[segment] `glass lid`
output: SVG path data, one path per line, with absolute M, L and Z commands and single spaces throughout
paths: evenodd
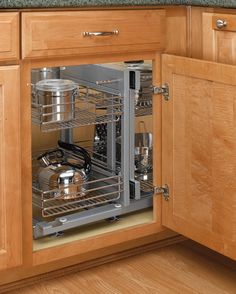
M 69 91 L 77 89 L 77 84 L 74 82 L 70 80 L 62 79 L 45 79 L 36 83 L 36 87 L 35 85 L 36 90 L 43 91 L 49 91 L 53 92 L 58 91 Z

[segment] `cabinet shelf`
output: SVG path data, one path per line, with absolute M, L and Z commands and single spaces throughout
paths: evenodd
M 37 103 L 37 97 L 34 95 L 32 95 L 32 122 L 37 125 L 40 125 L 41 132 L 49 132 L 59 130 L 67 129 L 76 127 L 100 124 L 105 123 L 115 122 L 119 120 L 123 112 L 123 97 L 120 95 L 113 95 L 103 92 L 99 92 L 89 88 L 81 87 L 78 95 L 73 103 L 62 104 L 52 105 L 44 105 Z M 64 111 L 56 112 L 59 109 L 72 109 L 71 113 L 69 113 L 70 119 L 66 120 L 59 119 L 57 120 L 53 118 L 58 117 L 68 117 L 68 112 Z
M 94 207 L 103 205 L 109 203 L 113 203 L 119 199 L 123 190 L 123 184 L 121 176 L 117 175 L 106 176 L 100 170 L 99 172 L 93 171 L 90 176 L 88 181 L 78 185 L 80 191 L 75 194 L 72 199 L 64 199 L 60 196 L 56 197 L 55 195 L 63 195 L 64 189 L 66 188 L 51 189 L 48 186 L 48 190 L 44 191 L 38 188 L 39 187 L 36 176 L 33 182 L 33 206 L 41 215 L 44 218 L 50 217 L 58 215 L 63 215 L 67 213 L 78 211 Z

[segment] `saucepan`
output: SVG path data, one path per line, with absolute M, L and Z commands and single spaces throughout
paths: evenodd
M 153 146 L 152 138 L 152 134 L 146 131 L 145 121 L 140 121 L 139 124 L 139 128 L 140 132 L 136 133 L 135 134 L 135 162 L 136 172 L 140 174 L 145 174 L 149 173 L 152 169 L 152 144 Z M 140 131 L 143 130 L 143 132 Z

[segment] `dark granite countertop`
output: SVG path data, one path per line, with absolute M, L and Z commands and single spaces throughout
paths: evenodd
M 0 8 L 7 8 L 5 9 L 14 8 L 37 8 L 76 7 L 95 7 L 104 6 L 104 7 L 108 6 L 112 7 L 113 6 L 146 6 L 167 5 L 191 5 L 200 6 L 221 7 L 236 8 L 236 0 L 228 0 L 224 1 L 216 0 L 208 0 L 206 1 L 200 0 L 143 0 L 0 0 Z

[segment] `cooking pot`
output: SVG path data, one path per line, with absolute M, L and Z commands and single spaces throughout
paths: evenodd
M 138 173 L 137 178 L 141 179 L 143 176 L 143 180 L 147 180 L 148 179 L 147 174 L 151 172 L 152 170 L 152 144 L 153 146 L 152 138 L 152 134 L 146 131 L 145 121 L 140 121 L 139 124 L 139 128 L 140 132 L 135 134 L 135 163 L 136 173 Z M 143 132 L 140 131 L 143 130 Z
M 151 171 L 152 169 L 152 134 L 150 133 L 136 133 L 135 136 L 135 162 L 136 172 L 141 173 L 146 173 Z
M 51 68 L 43 67 L 45 68 L 33 69 L 32 68 L 31 75 L 31 81 L 32 85 L 34 85 L 38 82 L 45 79 L 59 79 L 60 77 L 60 67 L 55 67 Z
M 35 99 L 38 105 L 42 105 L 42 122 L 64 122 L 72 120 L 74 118 L 75 108 L 75 98 L 78 93 L 78 88 L 77 84 L 70 80 L 60 79 L 45 79 L 36 83 L 35 88 Z
M 47 79 L 59 79 L 60 77 L 60 67 L 55 67 L 51 68 L 43 67 L 45 68 L 32 69 L 31 72 L 31 88 L 32 102 L 37 104 L 35 93 L 35 87 L 36 83 L 42 80 Z
M 38 178 L 39 188 L 44 191 L 51 191 L 56 199 L 71 199 L 83 196 L 86 194 L 86 186 L 85 184 L 88 178 L 89 174 L 91 170 L 91 158 L 87 151 L 83 148 L 79 146 L 60 141 L 58 141 L 59 148 L 47 152 L 39 156 L 38 159 L 41 163 L 42 167 L 38 170 Z M 73 160 L 68 160 L 65 153 L 65 149 L 71 151 L 73 156 Z M 83 165 L 79 164 L 81 157 L 83 161 Z

